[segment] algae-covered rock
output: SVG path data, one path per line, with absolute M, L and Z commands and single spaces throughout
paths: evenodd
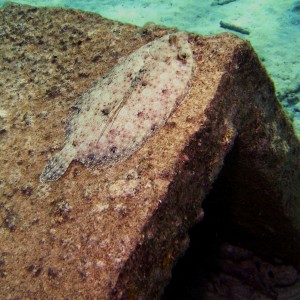
M 76 100 L 119 63 L 120 58 L 126 57 L 144 45 L 177 31 L 152 25 L 148 29 L 123 24 L 81 11 L 30 7 L 11 4 L 0 11 L 0 149 L 0 217 L 0 294 L 3 299 L 154 299 L 159 297 L 170 278 L 173 265 L 189 246 L 188 229 L 203 218 L 202 202 L 211 191 L 228 196 L 228 207 L 231 211 L 230 226 L 230 238 L 264 255 L 278 258 L 294 265 L 299 265 L 300 238 L 299 143 L 274 94 L 273 85 L 249 44 L 229 34 L 207 37 L 190 34 L 185 38 L 193 54 L 194 71 L 184 98 L 174 112 L 144 144 L 129 157 L 107 168 L 97 165 L 89 169 L 73 160 L 64 175 L 58 181 L 41 183 L 39 179 L 48 160 L 63 149 L 68 116 L 76 109 Z M 223 178 L 214 188 L 215 178 Z M 186 59 L 180 54 L 177 59 Z

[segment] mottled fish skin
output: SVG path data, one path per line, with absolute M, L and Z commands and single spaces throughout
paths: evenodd
M 54 181 L 60 178 L 65 172 L 73 160 L 79 161 L 88 167 L 96 165 L 112 164 L 122 159 L 127 158 L 140 148 L 145 141 L 165 123 L 184 97 L 187 91 L 189 82 L 192 76 L 193 62 L 193 57 L 187 34 L 182 31 L 174 34 L 166 35 L 143 46 L 124 58 L 105 76 L 77 100 L 76 111 L 70 116 L 66 133 L 66 138 L 63 149 L 59 152 L 49 161 L 40 177 L 40 182 Z

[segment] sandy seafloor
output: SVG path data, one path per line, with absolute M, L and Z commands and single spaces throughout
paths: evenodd
M 250 41 L 274 82 L 279 99 L 282 103 L 293 122 L 296 130 L 300 136 L 300 1 L 290 0 L 237 0 L 224 5 L 211 5 L 215 2 L 223 2 L 221 0 L 115 0 L 22 0 L 14 2 L 38 6 L 51 6 L 69 8 L 77 8 L 98 13 L 107 18 L 142 26 L 148 22 L 165 25 L 200 34 L 209 35 L 229 31 L 220 27 L 220 21 L 231 23 L 249 30 L 249 35 L 237 33 L 237 35 Z M 0 0 L 0 6 L 6 1 Z

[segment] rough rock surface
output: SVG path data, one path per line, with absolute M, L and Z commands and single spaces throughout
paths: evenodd
M 229 194 L 231 213 L 230 225 L 232 237 L 261 254 L 278 258 L 295 265 L 300 265 L 300 205 L 299 142 L 274 95 L 273 85 L 248 43 L 228 34 L 210 37 L 190 35 L 189 39 L 197 66 L 187 96 L 165 125 L 128 159 L 109 168 L 88 169 L 78 162 L 72 162 L 64 176 L 55 182 L 40 184 L 39 177 L 47 160 L 63 147 L 66 120 L 78 96 L 82 95 L 93 83 L 106 73 L 123 57 L 150 41 L 176 30 L 150 25 L 140 28 L 104 19 L 96 15 L 70 10 L 38 8 L 11 5 L 0 11 L 0 155 L 1 159 L 0 180 L 0 210 L 1 218 L 0 237 L 0 298 L 9 299 L 154 299 L 161 294 L 171 275 L 172 266 L 188 246 L 188 229 L 203 217 L 202 204 L 223 166 L 225 157 L 229 161 L 226 179 L 217 190 Z

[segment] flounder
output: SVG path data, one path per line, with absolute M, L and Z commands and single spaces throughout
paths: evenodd
M 114 68 L 91 88 L 79 97 L 75 106 L 76 110 L 69 118 L 64 146 L 46 165 L 40 177 L 40 182 L 54 181 L 60 178 L 65 172 L 73 160 L 79 161 L 88 167 L 96 165 L 112 164 L 122 159 L 126 159 L 142 146 L 145 141 L 164 124 L 185 96 L 193 70 L 193 56 L 187 34 L 182 32 L 166 35 L 143 46 L 122 59 Z

